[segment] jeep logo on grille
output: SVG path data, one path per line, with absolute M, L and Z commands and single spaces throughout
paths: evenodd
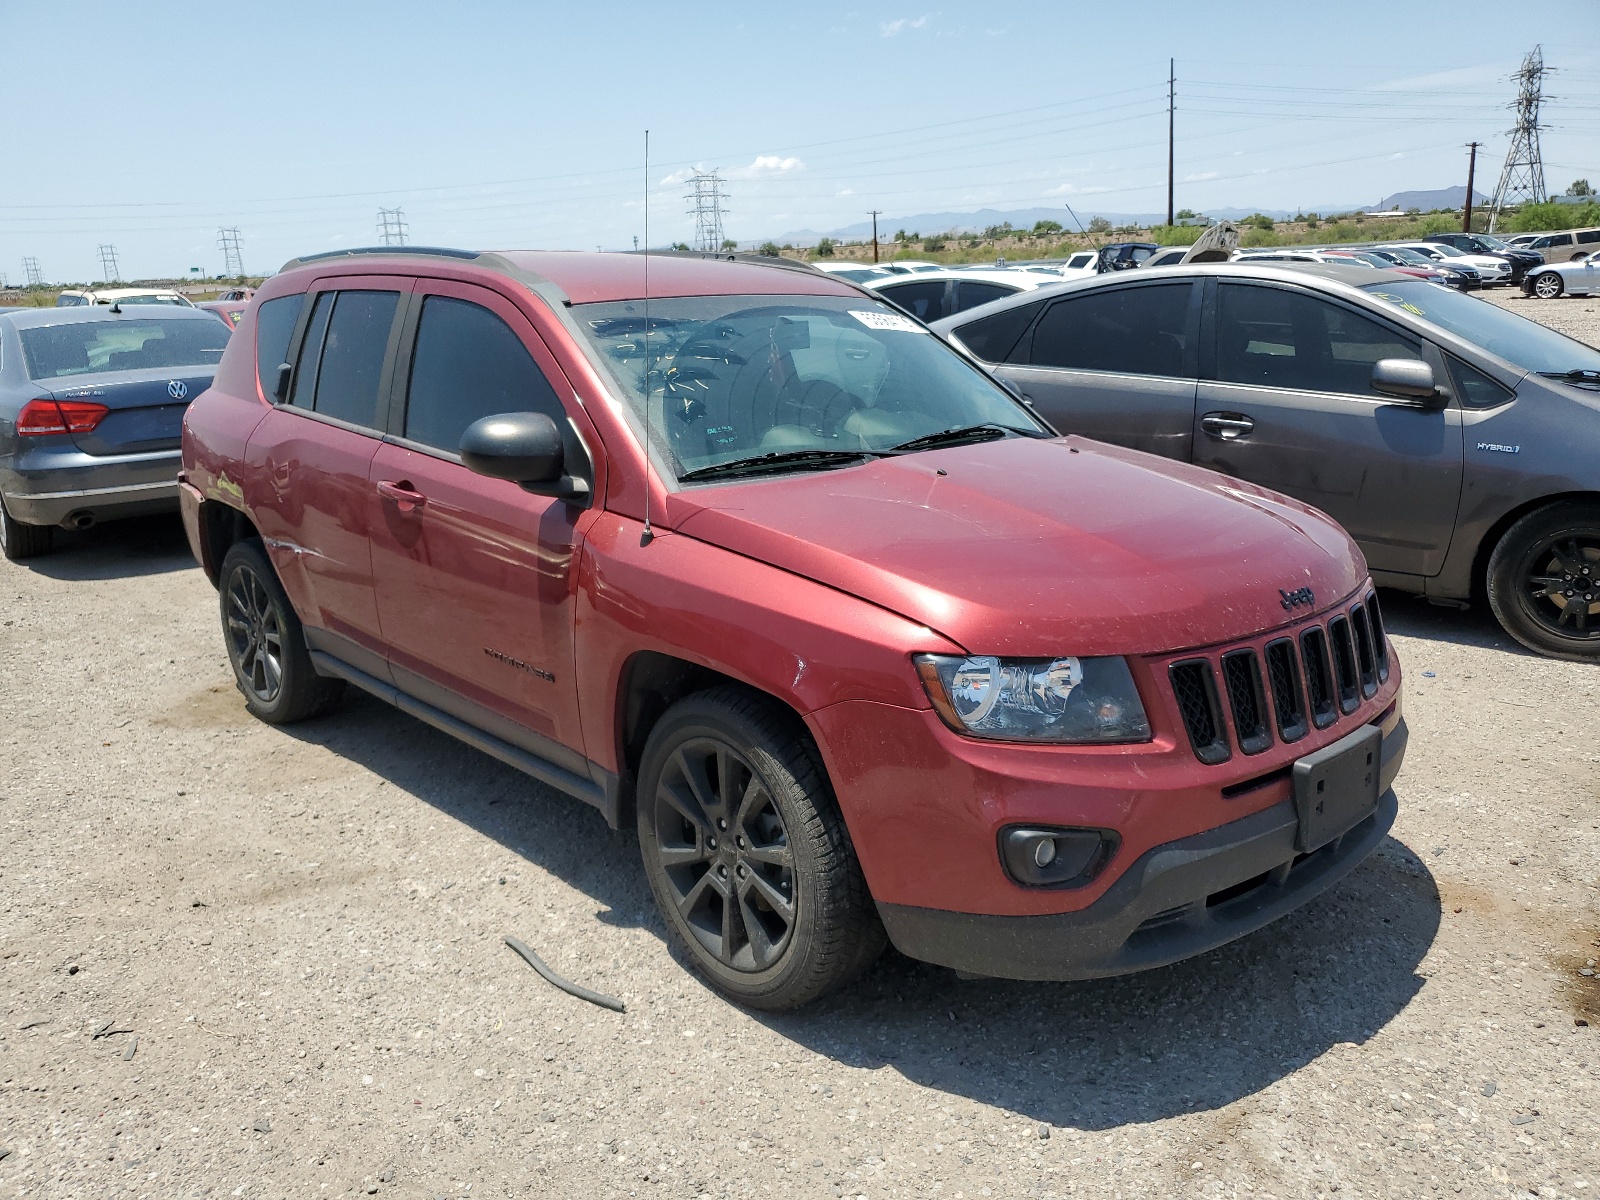
M 1303 587 L 1293 591 L 1279 590 L 1283 610 L 1289 611 L 1301 606 L 1310 607 L 1314 605 L 1314 594 L 1311 588 Z

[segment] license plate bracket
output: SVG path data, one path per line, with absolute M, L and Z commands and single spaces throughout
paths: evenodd
M 1299 820 L 1296 850 L 1306 854 L 1326 845 L 1372 813 L 1378 805 L 1383 732 L 1376 726 L 1367 725 L 1334 743 L 1296 761 L 1292 770 L 1294 799 Z

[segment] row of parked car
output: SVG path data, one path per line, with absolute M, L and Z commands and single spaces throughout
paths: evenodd
M 807 1002 L 868 968 L 883 946 L 980 976 L 1082 979 L 1165 965 L 1249 933 L 1326 890 L 1372 852 L 1393 824 L 1406 737 L 1398 664 L 1372 583 L 1460 600 L 1481 580 L 1508 630 L 1545 653 L 1600 658 L 1600 482 L 1594 424 L 1600 353 L 1473 298 L 1394 272 L 1328 264 L 1226 263 L 1053 280 L 928 326 L 873 288 L 789 262 L 385 248 L 296 259 L 263 286 L 232 335 L 193 309 L 110 306 L 0 314 L 0 492 L 6 557 L 36 554 L 39 525 L 177 503 L 196 557 L 218 590 L 221 641 L 248 709 L 271 724 L 331 713 L 347 685 L 362 689 L 634 827 L 667 934 L 712 986 L 747 1005 L 778 1010 Z

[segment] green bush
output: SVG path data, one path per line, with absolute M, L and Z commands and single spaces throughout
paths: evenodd
M 817 244 L 814 252 L 817 257 L 831 257 L 834 255 L 836 244 L 834 240 L 824 236 Z
M 1206 230 L 1206 226 L 1172 226 L 1160 225 L 1151 227 L 1149 240 L 1164 246 L 1180 246 L 1193 244 Z
M 1096 216 L 1091 219 L 1088 226 L 1088 232 L 1093 233 L 1106 233 L 1112 230 L 1111 222 L 1103 216 Z
M 945 247 L 945 242 L 943 238 L 938 236 L 922 241 L 922 247 L 925 252 L 933 252 L 942 251 Z
M 1063 226 L 1058 222 L 1051 220 L 1043 219 L 1036 222 L 1032 230 L 1032 235 L 1036 237 L 1047 237 L 1057 235 L 1063 231 Z
M 1546 231 L 1600 225 L 1600 202 L 1590 201 L 1583 204 L 1564 204 L 1551 202 L 1524 206 L 1504 224 L 1503 230 L 1511 233 Z
M 775 242 L 767 241 L 760 245 L 758 252 L 763 256 L 778 257 L 781 253 L 781 249 Z

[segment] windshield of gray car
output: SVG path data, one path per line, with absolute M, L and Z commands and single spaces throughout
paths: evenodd
M 649 305 L 648 340 L 643 300 L 579 304 L 571 310 L 577 325 L 619 385 L 639 430 L 648 410 L 652 444 L 677 476 L 753 456 L 819 452 L 869 454 L 947 430 L 994 424 L 1038 436 L 1042 428 L 1009 393 L 916 322 L 888 306 L 861 297 L 725 296 L 654 298 Z
M 1385 283 L 1367 288 L 1369 294 L 1433 323 L 1529 372 L 1564 372 L 1575 370 L 1600 370 L 1600 351 L 1485 301 L 1437 285 L 1421 282 Z
M 209 317 L 192 319 L 80 321 L 55 325 L 25 327 L 18 330 L 30 378 L 39 380 L 87 374 L 151 368 L 215 367 L 229 338 L 229 328 Z

